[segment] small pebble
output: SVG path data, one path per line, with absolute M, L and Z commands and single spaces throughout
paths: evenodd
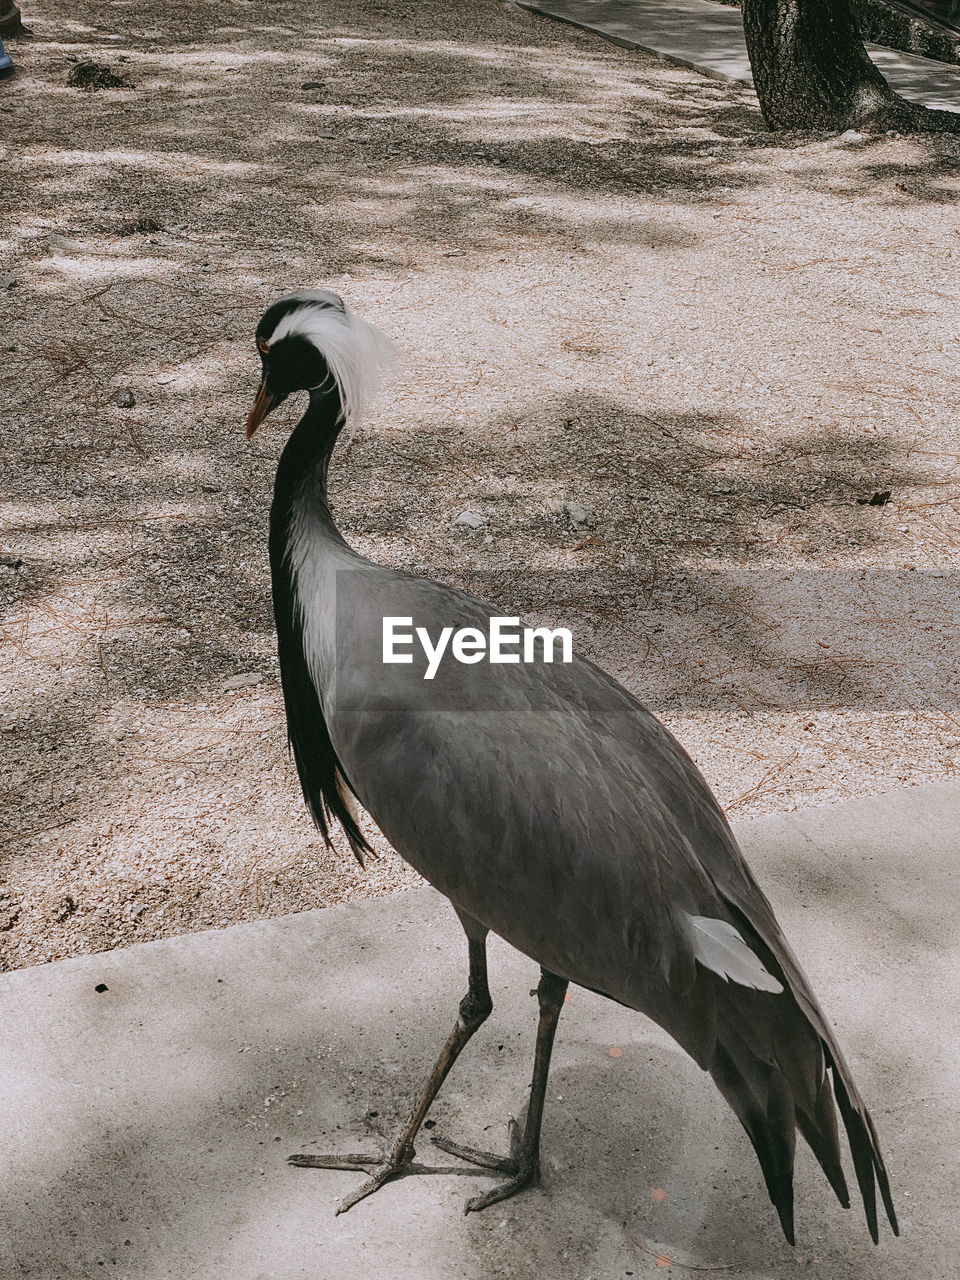
M 223 682 L 222 689 L 226 691 L 239 689 L 256 686 L 263 682 L 264 678 L 262 673 L 242 673 L 229 678 Z
M 114 396 L 114 403 L 117 407 L 124 408 L 130 408 L 134 407 L 136 403 L 134 395 L 132 391 L 128 386 L 117 390 Z
M 591 528 L 596 526 L 597 518 L 594 512 L 577 502 L 568 501 L 563 504 L 563 509 L 572 524 L 582 527 Z
M 483 527 L 488 523 L 486 518 L 472 511 L 466 510 L 457 516 L 453 523 L 477 530 Z

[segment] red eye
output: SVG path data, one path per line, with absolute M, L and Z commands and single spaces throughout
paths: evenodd
M 270 349 L 269 345 L 265 340 L 258 338 L 257 341 L 257 346 L 260 352 L 264 354 L 269 353 Z

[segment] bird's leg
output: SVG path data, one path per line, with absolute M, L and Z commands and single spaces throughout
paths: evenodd
M 431 1140 L 441 1149 L 482 1167 L 502 1170 L 511 1176 L 487 1192 L 468 1201 L 465 1207 L 465 1212 L 478 1211 L 511 1196 L 526 1185 L 537 1185 L 540 1180 L 539 1151 L 545 1095 L 554 1039 L 568 984 L 565 980 L 542 968 L 537 992 L 540 1011 L 531 1090 L 523 1132 L 511 1121 L 511 1149 L 509 1157 L 500 1157 L 436 1137 Z
M 413 1164 L 415 1137 L 430 1106 L 459 1054 L 493 1009 L 488 986 L 486 956 L 486 929 L 478 923 L 460 914 L 469 942 L 469 990 L 459 1006 L 458 1019 L 429 1076 L 407 1121 L 384 1156 L 351 1155 L 345 1156 L 295 1155 L 288 1158 L 288 1163 L 301 1167 L 336 1169 L 353 1169 L 370 1172 L 367 1180 L 338 1204 L 337 1213 L 343 1213 L 398 1174 L 442 1171 Z

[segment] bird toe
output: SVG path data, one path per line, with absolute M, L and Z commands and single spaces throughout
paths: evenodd
M 287 1163 L 295 1167 L 361 1171 L 369 1171 L 379 1168 L 384 1162 L 383 1157 L 360 1154 L 336 1155 L 294 1154 L 287 1157 Z
M 518 1174 L 519 1164 L 515 1156 L 502 1156 L 451 1141 L 438 1135 L 431 1135 L 431 1142 L 440 1149 L 458 1158 L 490 1170 L 512 1174 Z
M 534 1163 L 525 1168 L 521 1168 L 515 1175 L 498 1184 L 487 1192 L 469 1199 L 464 1206 L 464 1213 L 478 1212 L 494 1204 L 507 1199 L 526 1187 L 539 1185 L 540 1179 L 539 1167 Z

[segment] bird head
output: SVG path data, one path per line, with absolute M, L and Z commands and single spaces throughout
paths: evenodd
M 265 417 L 295 391 L 337 390 L 340 402 L 338 425 L 348 421 L 355 427 L 365 405 L 391 363 L 392 344 L 379 330 L 356 315 L 338 295 L 325 289 L 303 289 L 283 297 L 266 310 L 254 335 L 262 366 L 260 385 L 246 425 L 246 435 L 249 440 Z

